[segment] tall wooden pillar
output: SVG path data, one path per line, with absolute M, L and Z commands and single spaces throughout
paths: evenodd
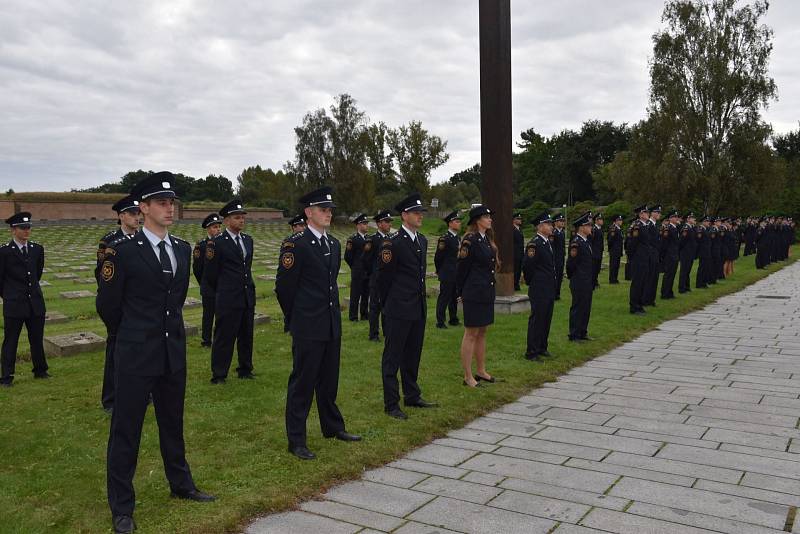
M 480 42 L 481 145 L 482 186 L 481 190 L 483 202 L 493 211 L 493 227 L 502 262 L 501 270 L 497 275 L 496 293 L 500 296 L 513 295 L 513 246 L 512 223 L 513 198 L 512 169 L 512 112 L 511 89 L 511 11 L 510 0 L 479 0 Z

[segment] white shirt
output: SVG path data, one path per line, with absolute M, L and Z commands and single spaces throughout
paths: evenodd
M 452 230 L 451 229 L 447 229 L 449 230 L 447 231 L 455 237 L 458 237 L 458 234 Z
M 153 251 L 160 265 L 160 253 L 159 244 L 162 240 L 162 239 L 145 227 L 142 227 L 142 231 L 145 236 L 151 245 Z M 176 271 L 176 259 L 171 240 L 169 238 L 169 234 L 166 233 L 163 240 L 167 246 L 165 248 L 171 264 L 173 275 Z
M 330 247 L 330 240 L 324 231 L 321 233 L 310 225 L 306 226 L 319 241 L 320 246 L 324 248 L 325 246 L 322 242 L 322 238 L 325 237 L 328 242 L 328 247 Z M 331 252 L 327 252 L 326 255 L 330 253 Z
M 417 239 L 416 232 L 411 230 L 407 227 L 404 225 L 402 225 L 402 228 L 408 233 L 412 240 L 413 241 Z
M 28 243 L 22 243 L 18 241 L 14 238 L 13 240 L 14 242 L 21 252 L 23 251 L 23 248 L 28 246 Z M 28 251 L 30 254 L 30 250 L 28 247 Z
M 239 238 L 240 247 L 242 250 L 244 256 L 246 257 L 247 255 L 246 247 L 245 247 L 243 238 L 239 234 L 233 233 L 230 229 L 226 228 L 226 231 L 230 237 L 234 240 L 234 244 L 237 237 Z

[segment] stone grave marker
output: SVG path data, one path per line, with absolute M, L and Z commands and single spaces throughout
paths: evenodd
M 192 297 L 188 297 L 185 302 L 184 307 L 184 309 L 189 309 L 199 307 L 202 305 L 202 301 L 199 299 Z
M 83 290 L 77 291 L 68 291 L 60 292 L 59 295 L 63 298 L 72 300 L 73 299 L 78 299 L 83 298 L 94 297 L 97 295 L 93 291 Z
M 55 311 L 49 311 L 51 312 L 46 312 L 45 317 L 45 322 L 49 324 L 54 324 L 68 322 L 69 318 L 65 315 L 59 312 Z
M 198 334 L 199 330 L 197 326 L 184 322 L 185 335 L 188 337 L 189 336 L 195 336 Z
M 96 281 L 97 282 L 95 278 L 79 278 L 71 280 L 76 284 L 96 284 Z
M 254 324 L 266 324 L 271 322 L 271 318 L 268 315 L 257 312 L 256 311 L 254 318 Z
M 44 345 L 45 353 L 49 356 L 68 356 L 91 351 L 104 349 L 105 345 L 105 339 L 92 332 L 79 332 L 75 333 L 55 336 L 49 336 L 44 338 Z
M 78 275 L 71 273 L 54 273 L 54 278 L 58 280 L 67 280 L 74 279 L 78 278 Z

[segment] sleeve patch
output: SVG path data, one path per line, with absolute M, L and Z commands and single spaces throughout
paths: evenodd
M 195 247 L 193 251 L 193 256 L 195 259 L 199 259 L 201 254 L 200 248 L 199 247 Z
M 445 241 L 440 239 L 437 246 L 438 250 L 445 250 L 446 246 Z
M 385 249 L 381 251 L 381 259 L 383 263 L 387 264 L 391 262 L 392 260 L 392 251 L 388 249 Z
M 105 261 L 102 266 L 101 271 L 101 275 L 103 280 L 108 283 L 113 279 L 114 273 L 114 264 L 110 261 Z
M 529 246 L 527 250 L 527 256 L 531 258 L 535 257 L 536 251 L 536 247 L 534 246 Z
M 459 251 L 458 254 L 458 258 L 462 259 L 468 257 L 469 253 L 469 248 L 465 246 L 462 246 Z
M 637 228 L 633 228 L 631 233 L 633 237 L 637 237 L 639 234 L 639 229 Z
M 351 240 L 348 240 L 346 244 L 346 250 L 351 251 L 353 247 L 353 244 Z
M 372 247 L 372 243 L 371 241 L 367 241 L 364 246 L 363 248 L 364 252 L 366 252 L 370 251 Z
M 281 266 L 285 269 L 291 269 L 294 265 L 295 261 L 294 258 L 294 254 L 291 252 L 284 252 L 281 256 Z
M 205 255 L 207 260 L 211 260 L 214 258 L 215 254 L 215 250 L 213 247 L 209 247 L 207 246 Z
M 570 256 L 574 258 L 575 257 L 577 257 L 578 253 L 578 249 L 577 245 L 574 245 L 570 247 Z

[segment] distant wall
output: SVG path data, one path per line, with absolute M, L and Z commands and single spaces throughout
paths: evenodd
M 17 207 L 16 212 L 25 211 L 31 212 L 34 220 L 116 220 L 117 214 L 111 208 L 109 203 L 60 202 L 33 201 L 20 201 L 15 203 Z
M 282 211 L 268 208 L 247 208 L 247 220 L 254 221 L 277 220 L 283 219 L 283 215 Z M 214 211 L 210 209 L 196 208 L 183 208 L 182 211 L 181 219 L 188 220 L 196 220 L 201 221 L 208 215 Z

